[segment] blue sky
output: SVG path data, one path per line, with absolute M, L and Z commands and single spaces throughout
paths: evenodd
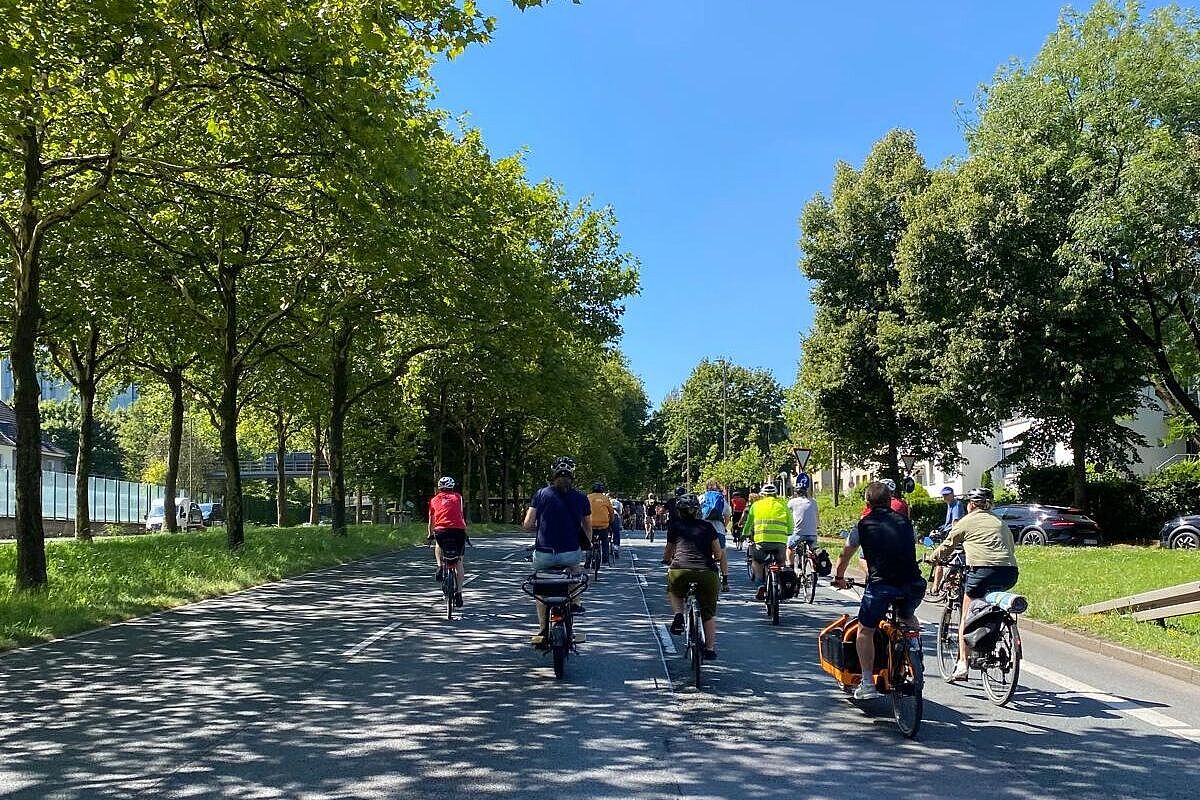
M 555 0 L 547 7 L 519 13 L 504 0 L 481 3 L 500 22 L 494 41 L 435 69 L 441 108 L 467 114 L 498 156 L 527 147 L 530 178 L 553 177 L 574 197 L 590 195 L 596 204 L 615 207 L 625 245 L 642 263 L 642 293 L 628 302 L 622 346 L 654 405 L 704 357 L 726 356 L 738 363 L 770 369 L 785 386 L 794 382 L 800 338 L 813 321 L 807 286 L 798 269 L 798 215 L 816 192 L 828 192 L 837 160 L 859 165 L 873 143 L 893 127 L 912 128 L 929 163 L 936 164 L 964 149 L 956 103 L 972 108 L 977 89 L 1011 58 L 1030 59 L 1056 26 L 1061 3 L 1036 0 L 842 3 L 794 0 L 588 0 L 581 5 Z

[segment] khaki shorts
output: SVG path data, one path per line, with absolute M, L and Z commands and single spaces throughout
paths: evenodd
M 667 585 L 669 594 L 681 598 L 685 598 L 690 585 L 695 584 L 697 599 L 703 621 L 707 621 L 715 617 L 719 592 L 719 580 L 717 571 L 705 569 L 671 569 L 668 573 Z

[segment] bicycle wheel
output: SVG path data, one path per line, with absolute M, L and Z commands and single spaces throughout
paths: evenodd
M 689 607 L 688 619 L 691 665 L 695 686 L 699 688 L 700 682 L 704 643 L 702 625 L 694 601 Z
M 565 672 L 565 663 L 567 656 L 567 651 L 569 644 L 567 640 L 565 626 L 561 623 L 556 623 L 553 628 L 551 633 L 553 664 L 554 672 L 556 679 L 562 679 Z
M 898 728 L 906 738 L 914 738 L 919 730 L 923 715 L 923 690 L 910 658 L 906 641 L 902 639 L 892 645 L 892 672 L 890 678 L 893 715 Z
M 443 590 L 446 601 L 447 620 L 453 620 L 454 596 L 456 585 L 456 573 L 452 570 L 447 570 L 447 576 L 443 583 Z
M 768 572 L 767 593 L 767 606 L 768 614 L 773 625 L 779 625 L 780 588 L 779 581 L 777 574 L 773 572 Z
M 958 659 L 957 622 L 953 617 L 954 606 L 945 609 L 938 626 L 936 648 L 939 670 L 943 678 L 948 678 L 952 674 Z
M 805 600 L 809 604 L 814 603 L 818 577 L 816 572 L 815 565 L 810 557 L 804 558 L 804 574 L 803 572 Z
M 982 679 L 985 692 L 991 701 L 998 706 L 1003 706 L 1009 702 L 1014 694 L 1019 680 L 1021 649 L 1021 644 L 1015 621 L 1006 619 L 1002 624 L 1000 635 L 982 670 Z

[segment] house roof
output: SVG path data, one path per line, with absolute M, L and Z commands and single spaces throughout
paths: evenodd
M 0 400 L 0 443 L 15 447 L 17 436 L 17 429 L 15 411 L 7 404 Z M 48 441 L 43 436 L 42 455 L 63 458 L 67 457 L 68 453 Z

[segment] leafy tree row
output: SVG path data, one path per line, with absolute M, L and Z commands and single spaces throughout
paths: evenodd
M 793 406 L 804 410 L 805 424 L 848 457 L 897 471 L 897 454 L 904 449 L 953 467 L 960 459 L 956 443 L 991 436 L 1004 418 L 1029 417 L 1034 423 L 1017 441 L 1009 462 L 1041 463 L 1063 442 L 1073 450 L 1074 503 L 1086 507 L 1086 465 L 1126 465 L 1141 437 L 1120 422 L 1148 402 L 1147 385 L 1194 429 L 1200 415 L 1195 396 L 1200 337 L 1194 281 L 1200 217 L 1200 23 L 1193 13 L 1169 7 L 1145 16 L 1136 3 L 1119 9 L 1104 1 L 1084 15 L 1068 11 L 1033 62 L 1006 66 L 984 90 L 966 132 L 967 156 L 935 170 L 927 167 L 910 132 L 894 131 L 878 142 L 860 170 L 840 163 L 831 193 L 809 202 L 801 219 L 802 272 L 814 282 L 815 324 L 806 341 Z

